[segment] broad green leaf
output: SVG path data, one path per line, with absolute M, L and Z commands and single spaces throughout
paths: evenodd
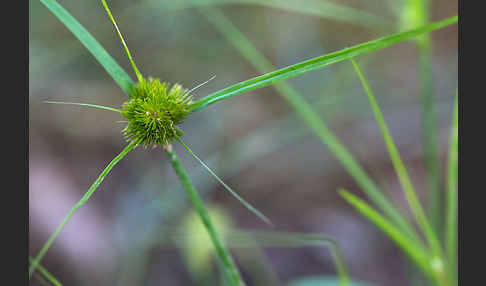
M 44 4 L 78 39 L 90 52 L 128 96 L 130 88 L 134 83 L 130 77 L 116 62 L 87 30 L 67 11 L 58 3 L 54 0 L 40 0 L 42 4 Z
M 434 23 L 404 32 L 394 34 L 364 43 L 335 52 L 318 57 L 259 76 L 233 85 L 213 93 L 195 102 L 190 106 L 193 112 L 201 110 L 218 101 L 254 90 L 263 87 L 270 85 L 276 82 L 295 77 L 308 72 L 361 55 L 382 49 L 425 33 L 433 31 L 453 24 L 457 22 L 459 17 L 455 16 Z

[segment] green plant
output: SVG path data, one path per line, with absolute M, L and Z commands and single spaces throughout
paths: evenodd
M 351 59 L 353 65 L 367 95 L 384 140 L 392 162 L 412 212 L 428 245 L 426 245 L 421 241 L 414 240 L 362 200 L 344 190 L 339 191 L 342 196 L 363 215 L 372 222 L 391 238 L 397 245 L 403 249 L 426 275 L 438 285 L 455 285 L 457 281 L 455 265 L 456 261 L 455 253 L 457 249 L 455 243 L 455 232 L 457 228 L 456 213 L 456 203 L 455 198 L 456 194 L 457 148 L 457 96 L 455 101 L 449 154 L 448 173 L 448 206 L 447 215 L 448 223 L 447 227 L 448 231 L 446 250 L 443 249 L 437 233 L 432 227 L 418 199 L 404 164 L 395 145 L 376 100 L 368 84 L 357 63 Z
M 130 143 L 104 170 L 79 203 L 75 205 L 32 262 L 29 272 L 30 276 L 56 237 L 76 210 L 87 201 L 113 166 L 138 145 L 147 145 L 163 146 L 175 171 L 203 222 L 210 236 L 225 270 L 229 275 L 232 286 L 244 284 L 231 257 L 219 237 L 195 189 L 186 172 L 180 163 L 170 144 L 174 139 L 182 144 L 196 160 L 229 191 L 250 210 L 265 221 L 270 222 L 263 215 L 243 200 L 233 191 L 205 164 L 200 160 L 180 138 L 184 134 L 176 125 L 192 113 L 203 109 L 218 101 L 259 88 L 274 84 L 302 118 L 332 151 L 373 200 L 415 243 L 418 239 L 409 223 L 399 214 L 395 208 L 380 192 L 371 180 L 312 109 L 310 105 L 302 99 L 292 90 L 279 81 L 290 78 L 342 61 L 364 54 L 376 51 L 383 48 L 452 24 L 457 21 L 457 17 L 451 18 L 348 48 L 271 72 L 274 68 L 269 65 L 261 58 L 254 61 L 262 63 L 261 70 L 267 73 L 249 80 L 241 82 L 216 92 L 196 101 L 191 101 L 190 92 L 177 85 L 168 90 L 168 84 L 156 79 L 145 79 L 137 68 L 125 42 L 104 0 L 102 2 L 119 36 L 138 79 L 138 83 L 134 83 L 93 37 L 66 11 L 53 0 L 41 0 L 78 38 L 98 60 L 130 98 L 120 109 L 89 104 L 65 103 L 96 107 L 118 112 L 128 119 L 127 127 L 123 131 Z M 418 213 L 418 217 L 431 245 L 436 247 L 437 241 L 418 204 L 409 183 L 405 178 L 409 197 Z M 232 29 L 229 22 L 220 26 Z M 258 57 L 257 53 L 249 54 L 249 58 Z M 228 35 L 239 35 L 234 29 Z M 217 9 L 207 12 L 212 13 L 218 13 Z M 247 45 L 245 51 L 252 49 Z

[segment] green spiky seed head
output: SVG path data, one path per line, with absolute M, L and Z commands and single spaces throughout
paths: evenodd
M 186 90 L 179 84 L 175 84 L 170 88 L 166 82 L 162 82 L 158 79 L 148 78 L 148 80 L 141 81 L 133 86 L 130 93 L 130 100 L 122 104 L 122 115 L 128 119 L 128 123 L 122 132 L 128 141 L 137 140 L 142 145 L 146 147 L 150 145 L 167 145 L 178 136 L 182 136 L 183 133 L 177 125 L 183 121 L 189 112 L 188 106 L 190 102 L 191 98 Z

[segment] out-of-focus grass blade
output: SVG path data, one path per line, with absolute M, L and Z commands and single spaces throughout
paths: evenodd
M 405 166 L 403 162 L 385 121 L 383 115 L 375 98 L 367 82 L 358 65 L 354 59 L 350 59 L 368 97 L 370 104 L 384 140 L 390 157 L 410 207 L 429 244 L 438 256 L 442 253 L 440 243 L 428 219 L 427 218 L 419 200 Z
M 310 247 L 329 247 L 335 264 L 338 275 L 340 277 L 341 285 L 349 285 L 349 277 L 347 268 L 342 251 L 337 241 L 331 237 L 324 234 L 314 233 L 299 233 L 272 231 L 245 231 L 237 229 L 227 230 L 225 234 L 225 240 L 228 246 L 232 248 L 251 247 L 255 244 L 261 247 L 282 247 L 287 248 Z M 183 239 L 185 234 L 179 233 L 171 236 L 171 239 L 177 242 Z
M 267 0 L 263 1 L 259 0 L 187 0 L 180 0 L 178 1 L 167 1 L 163 7 L 169 10 L 178 10 L 193 7 L 207 7 L 213 5 L 233 5 L 237 4 L 244 5 L 255 5 L 305 14 L 352 24 L 377 30 L 384 30 L 390 31 L 394 25 L 393 22 L 384 18 L 362 10 L 329 1 L 309 0 Z M 152 1 L 156 5 L 160 6 L 160 2 Z
M 36 272 L 35 274 L 34 272 L 34 277 L 38 280 L 41 285 L 46 286 L 51 286 L 51 284 L 40 274 Z
M 450 144 L 448 153 L 447 174 L 447 193 L 446 232 L 446 241 L 447 257 L 450 270 L 453 281 L 456 281 L 457 263 L 456 265 L 457 257 L 457 198 L 458 194 L 457 192 L 458 148 L 458 95 L 456 95 L 454 106 L 453 115 L 450 138 Z
M 441 184 L 440 142 L 438 134 L 436 98 L 434 94 L 434 74 L 432 58 L 432 41 L 429 34 L 425 34 L 415 38 L 418 54 L 417 80 L 419 84 L 419 92 L 421 100 L 422 114 L 422 140 L 428 188 L 427 192 L 428 212 L 432 225 L 438 236 L 442 237 L 445 223 L 444 216 L 444 193 Z M 400 16 L 402 28 L 409 28 L 421 26 L 428 23 L 429 13 L 429 0 L 407 0 L 403 2 Z
M 338 190 L 340 195 L 358 211 L 370 221 L 373 223 L 396 243 L 428 276 L 434 279 L 433 273 L 430 267 L 430 259 L 427 250 L 421 245 L 412 241 L 399 230 L 366 203 L 357 197 L 343 189 Z
M 289 85 L 284 82 L 276 82 L 274 86 L 296 111 L 307 124 L 319 137 L 324 145 L 326 145 L 363 189 L 370 198 L 402 229 L 413 239 L 418 240 L 416 233 L 406 220 L 403 219 L 390 201 L 380 192 L 375 184 L 362 169 L 353 157 L 324 123 L 320 117 L 306 101 L 300 96 L 298 92 Z M 271 64 L 232 23 L 219 9 L 199 9 L 202 13 L 233 45 L 241 54 L 261 72 L 263 73 L 274 68 Z
M 54 0 L 40 0 L 42 4 L 44 4 L 78 39 L 90 52 L 105 69 L 108 73 L 128 96 L 129 91 L 134 82 L 130 77 L 116 62 L 87 30 L 67 11 L 58 3 Z
M 276 82 L 290 78 L 339 62 L 364 54 L 372 52 L 429 32 L 448 26 L 457 22 L 458 17 L 454 16 L 437 22 L 404 32 L 394 34 L 347 48 L 342 50 L 321 56 L 256 77 L 233 85 L 213 93 L 193 103 L 190 107 L 193 112 L 201 110 L 218 101 L 263 87 L 267 86 Z
M 322 234 L 297 233 L 268 231 L 252 231 L 250 232 L 239 232 L 242 234 L 251 235 L 254 240 L 259 246 L 266 247 L 270 246 L 273 247 L 293 247 L 316 246 L 326 246 L 330 249 L 339 279 L 339 285 L 344 286 L 349 285 L 349 275 L 342 251 L 338 243 L 332 238 L 326 235 Z M 232 243 L 238 244 L 238 237 L 234 237 L 230 236 Z M 238 235 L 238 231 L 234 234 Z
M 49 272 L 41 265 L 38 265 L 39 272 L 49 281 L 53 284 L 57 286 L 62 286 L 62 284 Z M 33 259 L 30 255 L 29 258 L 29 262 L 32 263 Z
M 39 265 L 40 262 L 47 252 L 50 247 L 61 231 L 65 225 L 76 211 L 78 209 L 87 202 L 90 197 L 98 187 L 114 166 L 122 159 L 132 150 L 137 146 L 137 141 L 133 141 L 123 149 L 107 166 L 101 173 L 78 203 L 70 210 L 56 230 L 49 238 L 43 246 L 35 258 L 31 262 L 29 269 L 29 279 Z

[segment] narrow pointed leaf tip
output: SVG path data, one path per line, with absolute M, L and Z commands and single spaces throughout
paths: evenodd
M 92 107 L 100 109 L 108 110 L 118 112 L 116 113 L 121 113 L 121 110 L 114 108 L 100 105 L 84 103 L 67 102 L 49 101 L 44 101 L 44 103 L 53 104 L 59 104 L 72 105 L 85 106 Z
M 263 221 L 270 226 L 273 227 L 274 225 L 269 219 L 254 207 L 237 194 L 236 192 L 225 183 L 202 161 L 178 136 L 177 139 L 181 144 L 199 163 L 225 188 L 228 192 L 245 206 L 248 210 L 254 214 Z

